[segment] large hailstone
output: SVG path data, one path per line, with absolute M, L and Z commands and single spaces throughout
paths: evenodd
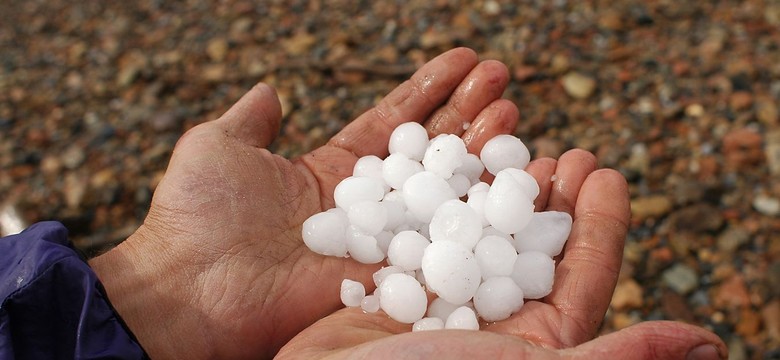
M 517 182 L 510 172 L 503 171 L 498 173 L 488 193 L 484 206 L 484 211 L 485 217 L 493 227 L 507 234 L 513 234 L 523 229 L 529 222 L 534 211 L 533 199 L 528 196 L 530 190 L 521 184 Z
M 530 152 L 521 140 L 511 135 L 498 135 L 487 142 L 481 151 L 480 157 L 486 168 L 491 174 L 495 175 L 502 170 L 509 168 L 524 169 L 530 161 Z
M 338 212 L 334 211 L 327 211 L 318 213 L 310 217 L 303 223 L 302 230 L 302 238 L 307 247 L 314 252 L 323 255 L 342 257 L 347 255 L 346 229 L 348 225 L 346 214 L 342 211 Z
M 390 137 L 388 149 L 390 154 L 400 153 L 411 159 L 418 161 L 422 160 L 429 142 L 427 130 L 421 125 L 415 122 L 407 122 L 396 127 Z
M 455 135 L 450 134 L 448 135 L 441 135 L 431 140 L 430 144 L 426 150 L 422 163 L 426 171 L 430 171 L 443 178 L 448 179 L 452 176 L 454 171 L 463 164 L 463 161 L 467 154 L 465 145 L 462 139 Z
M 469 249 L 472 249 L 480 239 L 482 231 L 482 226 L 480 218 L 474 210 L 467 204 L 457 199 L 453 199 L 445 202 L 436 209 L 429 226 L 430 234 L 430 239 L 434 242 L 444 240 L 448 240 L 458 242 L 464 245 Z
M 510 276 L 514 268 L 514 264 L 517 258 L 517 254 L 511 243 L 505 238 L 495 235 L 490 235 L 481 239 L 476 245 L 474 250 L 475 256 L 480 267 L 483 279 L 487 279 L 491 277 L 500 276 Z
M 529 251 L 518 254 L 511 277 L 522 290 L 525 298 L 530 299 L 540 299 L 549 294 L 552 290 L 555 268 L 553 259 L 546 254 L 536 251 Z
M 426 310 L 427 302 L 427 298 L 424 290 L 415 278 L 402 273 L 388 275 L 381 284 L 380 289 L 380 306 L 391 318 L 402 323 L 413 323 L 423 318 Z
M 360 177 L 352 176 L 344 179 L 337 185 L 334 191 L 334 200 L 337 206 L 343 210 L 348 211 L 350 206 L 356 203 L 366 201 L 379 201 L 383 198 L 385 193 L 383 185 L 381 181 L 372 177 Z
M 506 319 L 512 314 L 520 310 L 524 303 L 524 294 L 520 287 L 509 277 L 501 276 L 503 277 L 492 277 L 486 280 L 481 284 L 474 297 L 473 302 L 478 314 L 483 320 L 490 321 L 498 321 Z
M 421 222 L 429 223 L 438 207 L 448 200 L 456 199 L 457 195 L 444 179 L 429 171 L 422 171 L 411 176 L 403 185 L 403 197 L 405 204 L 410 212 Z
M 426 286 L 440 297 L 453 304 L 463 304 L 471 299 L 479 286 L 481 279 L 481 274 L 479 266 L 474 255 L 465 245 L 452 241 L 443 240 L 429 244 L 425 250 L 422 260 L 422 268 L 426 281 Z
M 527 226 L 519 232 L 514 235 L 514 240 L 513 244 L 518 252 L 533 251 L 540 251 L 552 257 L 557 256 L 561 251 L 570 233 L 572 225 L 572 216 L 565 212 L 553 211 L 546 211 L 544 212 L 535 212 L 531 220 Z
M 425 249 L 431 242 L 416 231 L 402 231 L 393 237 L 388 249 L 388 261 L 392 264 L 398 266 L 408 271 L 413 271 L 421 268 L 422 259 Z

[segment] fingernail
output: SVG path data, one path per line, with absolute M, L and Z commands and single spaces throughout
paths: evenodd
M 710 344 L 705 344 L 697 346 L 687 353 L 686 360 L 717 360 L 721 358 L 717 349 L 714 345 Z

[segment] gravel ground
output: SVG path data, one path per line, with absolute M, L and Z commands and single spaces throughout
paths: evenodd
M 606 333 L 645 320 L 670 318 L 711 328 L 729 344 L 732 359 L 780 359 L 780 72 L 780 5 L 777 1 L 711 2 L 677 1 L 522 1 L 411 1 L 407 2 L 293 1 L 117 1 L 10 0 L 0 4 L 5 20 L 0 25 L 0 204 L 14 207 L 28 223 L 45 219 L 64 221 L 77 245 L 92 255 L 121 241 L 140 224 L 178 136 L 192 126 L 218 116 L 256 82 L 265 81 L 278 89 L 284 107 L 283 134 L 272 147 L 285 156 L 296 156 L 319 145 L 433 56 L 458 45 L 472 47 L 484 58 L 505 61 L 514 77 L 505 96 L 519 104 L 522 120 L 516 131 L 537 156 L 556 156 L 576 146 L 596 153 L 602 166 L 620 170 L 630 182 L 633 218 L 620 281 L 602 329 Z

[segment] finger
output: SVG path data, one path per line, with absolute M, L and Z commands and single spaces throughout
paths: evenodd
M 545 300 L 554 306 L 563 315 L 562 334 L 564 343 L 578 344 L 592 338 L 599 327 L 610 301 L 617 279 L 621 264 L 623 247 L 628 228 L 630 214 L 628 188 L 625 178 L 619 172 L 609 169 L 602 169 L 588 175 L 581 187 L 574 211 L 574 220 L 569 238 L 565 247 L 562 259 L 556 268 L 553 291 Z
M 425 64 L 408 80 L 388 94 L 378 105 L 357 118 L 329 141 L 328 145 L 344 149 L 359 157 L 370 154 L 382 157 L 386 156 L 390 133 L 400 124 L 409 121 L 422 122 L 451 95 L 455 89 L 478 63 L 477 55 L 473 50 L 465 48 L 457 48 L 444 53 Z
M 447 103 L 436 111 L 425 124 L 431 137 L 444 133 L 449 134 L 461 135 L 464 131 L 486 107 L 501 97 L 506 88 L 509 78 L 508 69 L 503 63 L 493 60 L 487 60 L 478 64 L 458 86 L 447 101 Z
M 498 99 L 487 105 L 476 115 L 473 121 L 468 128 L 463 133 L 462 137 L 469 153 L 479 155 L 486 142 L 498 135 L 505 134 L 512 134 L 517 126 L 519 116 L 519 112 L 516 105 L 511 101 L 503 99 Z
M 250 146 L 259 147 L 266 147 L 273 141 L 279 131 L 282 113 L 280 103 L 275 90 L 271 87 L 263 83 L 258 83 L 222 116 L 216 121 L 228 135 L 236 138 Z
M 601 337 L 571 349 L 561 351 L 565 357 L 575 359 L 592 359 L 613 358 L 634 359 L 638 360 L 647 359 L 727 359 L 728 351 L 722 340 L 714 334 L 702 328 L 682 323 L 666 321 L 651 321 L 638 324 Z
M 572 215 L 580 189 L 587 176 L 597 168 L 597 162 L 594 155 L 586 151 L 579 149 L 574 149 L 566 152 L 559 158 L 555 175 L 555 179 L 549 198 L 546 210 L 563 211 Z
M 551 192 L 553 183 L 552 179 L 557 166 L 557 160 L 550 158 L 540 158 L 532 161 L 528 164 L 525 170 L 535 178 L 540 188 L 539 194 L 534 201 L 535 211 L 542 211 L 546 209 L 549 196 Z

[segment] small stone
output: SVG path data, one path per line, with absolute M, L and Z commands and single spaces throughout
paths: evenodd
M 650 195 L 652 196 L 641 197 L 631 201 L 631 206 L 632 218 L 639 221 L 643 221 L 649 218 L 659 218 L 669 213 L 673 205 L 671 200 L 664 195 Z
M 770 216 L 776 216 L 780 214 L 780 199 L 763 194 L 759 194 L 754 198 L 752 203 L 753 207 L 759 212 L 765 215 Z
M 761 318 L 759 314 L 748 307 L 741 309 L 739 319 L 735 327 L 736 333 L 741 335 L 747 337 L 753 336 L 757 334 L 761 326 L 762 322 Z
M 725 253 L 731 253 L 738 249 L 742 245 L 746 243 L 750 240 L 750 235 L 748 231 L 741 227 L 730 227 L 719 235 L 717 241 L 717 245 L 720 250 Z
M 743 278 L 740 274 L 735 274 L 725 281 L 716 289 L 713 301 L 715 307 L 721 309 L 732 309 L 747 306 L 750 304 L 750 298 Z
M 756 101 L 756 115 L 759 121 L 768 126 L 776 125 L 778 123 L 778 119 L 780 119 L 780 112 L 777 106 L 773 100 L 769 99 L 764 99 Z
M 745 128 L 742 128 L 733 130 L 725 135 L 722 141 L 722 150 L 726 159 L 727 163 L 738 169 L 757 164 L 761 162 L 764 158 L 764 152 L 762 148 L 763 139 L 761 134 L 753 130 Z
M 738 111 L 743 110 L 753 105 L 753 98 L 752 94 L 746 91 L 737 91 L 732 94 L 729 98 L 729 105 L 733 111 Z
M 683 264 L 676 264 L 662 273 L 663 283 L 679 294 L 687 294 L 695 288 L 698 284 L 698 276 L 696 272 L 688 266 Z
M 77 144 L 75 144 L 68 147 L 61 155 L 60 159 L 63 165 L 68 169 L 74 169 L 78 167 L 85 161 L 86 157 L 85 153 L 81 146 Z
M 206 52 L 210 59 L 214 62 L 220 62 L 224 60 L 228 51 L 229 45 L 226 39 L 222 38 L 216 38 L 209 41 L 207 47 Z
M 640 308 L 643 304 L 643 290 L 639 284 L 633 279 L 630 278 L 618 283 L 616 287 L 611 301 L 611 305 L 614 309 L 619 310 Z
M 685 297 L 673 291 L 665 290 L 662 295 L 660 302 L 665 318 L 672 320 L 688 322 L 694 322 L 695 320 L 690 308 L 687 303 Z
M 701 104 L 695 103 L 694 104 L 688 105 L 685 109 L 685 113 L 687 116 L 694 117 L 698 118 L 704 114 L 704 108 Z
M 766 139 L 765 150 L 765 154 L 767 163 L 770 173 L 774 176 L 780 176 L 780 130 L 776 130 L 767 134 Z
M 592 95 L 596 87 L 596 81 L 591 77 L 587 76 L 575 71 L 567 73 L 561 80 L 563 87 L 567 94 L 577 99 L 585 99 Z

